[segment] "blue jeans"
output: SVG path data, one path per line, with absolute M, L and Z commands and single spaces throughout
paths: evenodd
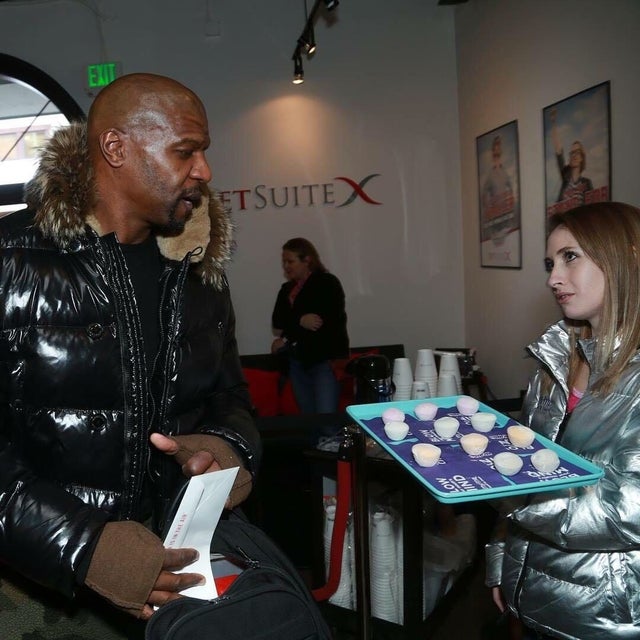
M 291 357 L 289 373 L 296 401 L 302 413 L 335 413 L 338 409 L 340 390 L 339 384 L 328 361 L 323 361 L 305 368 L 300 361 Z

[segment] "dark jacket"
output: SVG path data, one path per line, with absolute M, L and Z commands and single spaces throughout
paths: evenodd
M 143 503 L 143 486 L 150 490 L 157 516 L 171 499 L 181 472 L 174 460 L 149 448 L 149 432 L 157 431 L 170 435 L 197 433 L 215 434 L 233 445 L 250 471 L 255 472 L 260 450 L 259 439 L 250 412 L 250 401 L 239 363 L 234 330 L 234 314 L 223 266 L 230 257 L 231 226 L 223 210 L 207 194 L 179 237 L 157 239 L 164 260 L 160 309 L 161 341 L 152 376 L 145 375 L 139 315 L 126 265 L 115 234 L 101 235 L 97 221 L 86 214 L 92 187 L 83 124 L 59 131 L 45 150 L 38 173 L 28 188 L 29 210 L 12 214 L 0 220 L 0 559 L 33 580 L 70 595 L 74 591 L 75 573 L 107 520 L 141 520 L 149 514 Z
M 348 356 L 349 342 L 346 325 L 345 296 L 339 279 L 331 273 L 315 271 L 308 278 L 291 306 L 289 299 L 289 295 L 296 282 L 290 281 L 284 283 L 279 291 L 272 316 L 272 326 L 282 331 L 282 336 L 287 338 L 293 356 L 307 366 L 323 361 Z M 323 321 L 322 327 L 316 331 L 304 329 L 300 324 L 300 318 L 309 312 L 319 315 Z

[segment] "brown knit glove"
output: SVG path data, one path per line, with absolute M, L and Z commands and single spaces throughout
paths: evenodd
M 208 451 L 218 463 L 222 470 L 238 466 L 239 470 L 225 507 L 231 509 L 243 502 L 251 492 L 252 486 L 252 476 L 244 467 L 241 459 L 232 446 L 220 437 L 206 434 L 190 434 L 192 435 L 170 436 L 177 442 L 180 449 L 174 456 L 178 464 L 184 465 L 190 457 L 199 451 Z
M 86 585 L 108 600 L 118 608 L 136 617 L 141 617 L 142 609 L 147 601 L 162 568 L 164 559 L 164 548 L 160 539 L 138 522 L 130 521 L 108 522 L 103 529 L 92 557 L 85 581 Z

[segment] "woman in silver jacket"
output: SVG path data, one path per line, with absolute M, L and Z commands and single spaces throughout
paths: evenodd
M 530 495 L 525 505 L 510 509 L 507 518 L 509 524 L 505 542 L 488 545 L 488 586 L 494 586 L 494 598 L 500 608 L 506 605 L 523 622 L 528 637 L 591 640 L 640 639 L 640 350 L 640 265 L 637 252 L 640 247 L 640 209 L 620 203 L 596 203 L 558 214 L 551 219 L 545 264 L 549 274 L 548 283 L 566 319 L 548 329 L 542 337 L 527 348 L 540 364 L 529 385 L 523 408 L 524 423 L 604 469 L 604 475 L 595 485 Z

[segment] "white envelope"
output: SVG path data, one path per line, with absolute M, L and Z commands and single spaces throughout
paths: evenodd
M 181 592 L 185 596 L 209 600 L 218 596 L 211 569 L 210 556 L 210 544 L 221 514 L 235 480 L 239 468 L 235 467 L 191 477 L 164 542 L 165 548 L 195 548 L 199 553 L 199 559 L 178 572 L 199 573 L 206 577 L 206 584 L 189 588 Z

